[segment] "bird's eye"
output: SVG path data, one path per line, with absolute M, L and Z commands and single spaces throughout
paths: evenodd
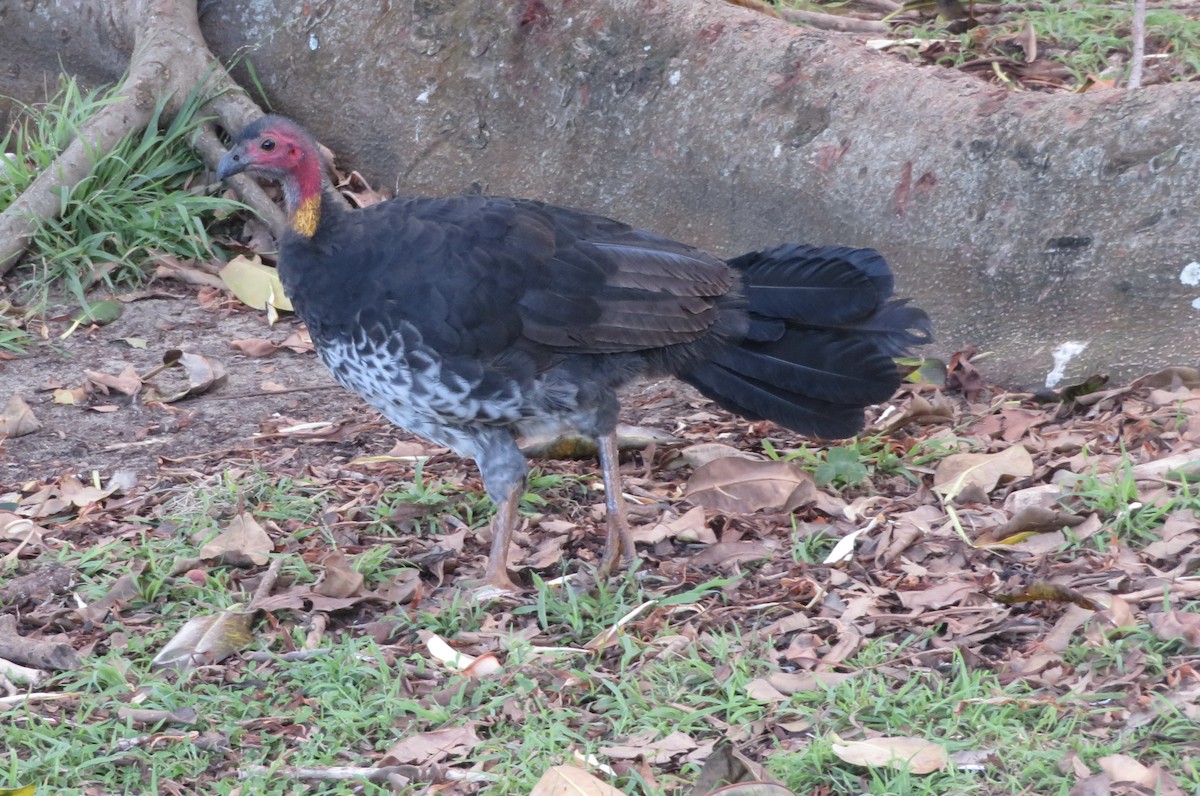
M 276 143 L 272 138 L 268 138 L 261 141 L 260 148 L 264 151 L 271 151 L 276 147 Z

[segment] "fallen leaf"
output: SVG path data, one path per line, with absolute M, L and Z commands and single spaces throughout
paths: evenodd
M 993 599 L 1003 604 L 1013 604 L 1025 602 L 1061 602 L 1072 603 L 1082 608 L 1092 611 L 1100 611 L 1103 607 L 1084 595 L 1063 585 L 1046 581 L 1034 581 L 1019 592 L 1011 594 L 993 594 Z
M 271 356 L 279 350 L 281 346 L 269 340 L 258 338 L 249 338 L 251 339 L 234 340 L 230 342 L 230 346 L 239 351 L 247 356 L 258 358 Z
M 673 538 L 686 542 L 708 544 L 714 544 L 718 541 L 715 534 L 708 526 L 704 508 L 699 505 L 680 516 L 670 518 L 655 524 L 634 528 L 632 532 L 635 541 L 647 544 L 655 544 L 666 539 Z
M 763 781 L 745 781 L 724 786 L 707 792 L 708 796 L 794 796 L 793 792 L 778 783 Z
M 253 259 L 238 255 L 231 260 L 219 272 L 221 280 L 233 295 L 249 307 L 260 310 L 277 309 L 291 311 L 293 307 L 285 294 L 276 269 L 264 265 L 256 255 Z
M 324 596 L 341 598 L 353 596 L 361 593 L 364 582 L 364 576 L 353 570 L 345 554 L 340 551 L 335 551 L 323 559 L 322 564 L 323 570 L 317 581 L 313 586 L 313 591 Z
M 565 765 L 557 765 L 547 770 L 533 787 L 528 796 L 623 796 L 622 792 L 587 772 L 573 766 Z
M 93 370 L 85 370 L 84 374 L 88 380 L 98 385 L 115 390 L 125 395 L 130 396 L 136 395 L 141 389 L 143 382 L 132 365 L 127 365 L 117 376 Z
M 223 532 L 203 546 L 200 552 L 200 558 L 211 561 L 218 561 L 234 566 L 264 565 L 270 560 L 268 554 L 273 551 L 274 545 L 268 534 L 252 516 L 243 512 L 234 517 Z
M 0 416 L 0 437 L 14 438 L 34 433 L 41 428 L 41 424 L 34 415 L 31 409 L 19 395 L 12 395 Z
M 732 514 L 748 514 L 765 509 L 784 512 L 790 512 L 813 501 L 817 490 L 812 476 L 793 463 L 780 461 L 759 461 L 738 457 L 727 457 L 714 460 L 697 469 L 688 481 L 684 497 L 695 504 Z
M 81 405 L 86 402 L 88 393 L 84 387 L 77 387 L 72 389 L 60 388 L 54 389 L 52 395 L 52 401 L 57 404 L 64 405 Z
M 912 737 L 880 737 L 859 741 L 843 741 L 833 734 L 833 753 L 846 763 L 866 767 L 888 766 L 918 775 L 928 774 L 946 768 L 949 761 L 948 754 L 943 746 L 924 739 Z
M 938 464 L 934 474 L 934 490 L 952 500 L 968 489 L 977 489 L 986 494 L 995 488 L 1001 479 L 1007 477 L 1027 477 L 1033 474 L 1033 461 L 1027 450 L 1022 445 L 1014 445 L 999 453 L 968 453 L 951 455 Z
M 907 608 L 937 609 L 961 603 L 968 596 L 978 592 L 978 586 L 972 582 L 951 579 L 938 584 L 930 585 L 926 588 L 901 591 L 896 594 L 902 605 Z
M 164 403 L 172 403 L 187 397 L 201 394 L 224 383 L 226 378 L 226 370 L 223 364 L 218 360 L 178 349 L 171 349 L 163 354 L 163 364 L 144 377 L 144 382 L 164 371 L 174 367 L 182 367 L 188 380 L 186 387 L 165 392 L 155 387 L 149 387 L 143 397 L 144 402 L 156 401 Z
M 71 335 L 80 325 L 87 324 L 98 326 L 103 326 L 111 323 L 120 318 L 124 310 L 124 306 L 118 301 L 111 299 L 107 299 L 93 303 L 83 309 L 73 318 L 71 326 L 59 337 L 64 340 Z
M 1096 762 L 1105 774 L 1114 782 L 1123 782 L 1132 783 L 1143 787 L 1154 788 L 1156 778 L 1150 768 L 1142 764 L 1133 758 L 1122 754 L 1116 754 L 1099 758 Z
M 677 730 L 661 738 L 655 738 L 656 732 L 652 730 L 626 739 L 625 743 L 601 748 L 600 752 L 611 758 L 622 759 L 630 759 L 643 758 L 652 764 L 661 765 L 668 763 L 674 756 L 688 752 L 697 747 L 697 743 L 687 734 Z
M 754 452 L 741 450 L 732 446 L 720 443 L 700 443 L 680 449 L 677 453 L 676 457 L 667 464 L 667 469 L 677 469 L 686 466 L 697 469 L 715 460 L 725 458 L 743 458 L 760 461 L 767 460 L 763 455 Z
M 1151 627 L 1159 638 L 1166 641 L 1181 640 L 1193 648 L 1200 648 L 1200 614 L 1176 610 L 1171 610 L 1164 612 L 1153 614 L 1149 617 Z
M 471 723 L 463 726 L 446 728 L 420 733 L 401 740 L 392 746 L 383 757 L 380 765 L 391 765 L 406 764 L 427 765 L 455 756 L 461 756 L 481 743 Z
M 189 620 L 152 660 L 152 668 L 165 668 L 186 671 L 198 664 L 208 664 L 215 663 L 244 648 L 253 638 L 250 629 L 254 614 L 238 611 L 225 611 Z
M 691 792 L 695 796 L 719 792 L 727 796 L 731 793 L 741 793 L 728 790 L 731 786 L 736 787 L 742 785 L 750 787 L 765 785 L 782 787 L 767 781 L 767 776 L 762 766 L 746 757 L 727 739 L 722 739 L 715 744 L 711 753 L 704 761 L 700 774 Z M 779 792 L 754 790 L 739 796 L 784 796 L 789 792 L 785 789 Z

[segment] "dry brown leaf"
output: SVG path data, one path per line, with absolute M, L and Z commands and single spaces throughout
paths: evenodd
M 834 734 L 832 750 L 843 762 L 866 767 L 888 766 L 901 770 L 908 769 L 912 774 L 921 775 L 928 774 L 944 769 L 949 763 L 948 754 L 943 746 L 924 739 L 912 737 L 880 737 L 859 741 L 843 741 Z
M 728 785 L 707 792 L 708 796 L 794 796 L 793 792 L 778 783 L 763 781 L 746 781 Z
M 675 457 L 667 465 L 668 470 L 686 466 L 697 469 L 717 459 L 734 457 L 762 461 L 767 459 L 763 456 L 754 452 L 746 451 L 721 443 L 700 443 L 680 449 Z
M 72 389 L 60 388 L 54 389 L 52 395 L 52 401 L 57 404 L 64 405 L 81 405 L 85 403 L 87 399 L 88 393 L 87 389 L 81 386 Z
M 600 752 L 611 758 L 620 759 L 631 759 L 642 758 L 655 765 L 667 764 L 674 756 L 688 752 L 696 748 L 697 744 L 689 735 L 677 730 L 662 738 L 657 738 L 654 729 L 629 737 L 625 743 L 601 748 Z
M 1013 604 L 1027 602 L 1059 602 L 1072 603 L 1080 607 L 1094 612 L 1102 610 L 1102 606 L 1083 594 L 1062 584 L 1047 581 L 1037 580 L 1028 584 L 1018 592 L 1009 594 L 994 594 L 993 599 L 1003 604 Z
M 31 434 L 40 429 L 41 425 L 28 405 L 19 395 L 12 395 L 0 415 L 0 438 L 14 438 Z
M 1126 782 L 1149 788 L 1154 788 L 1157 779 L 1151 769 L 1131 757 L 1121 754 L 1116 754 L 1099 758 L 1096 762 L 1108 777 L 1114 782 Z
M 746 692 L 748 696 L 761 702 L 772 703 L 780 703 L 788 701 L 790 697 L 771 684 L 766 678 L 757 678 L 746 684 Z
M 280 345 L 287 348 L 296 353 L 311 353 L 315 351 L 314 345 L 306 327 L 303 327 L 288 336 Z
M 774 511 L 790 512 L 813 501 L 817 490 L 811 475 L 793 463 L 780 461 L 758 461 L 737 457 L 727 457 L 714 460 L 696 470 L 688 481 L 684 497 L 696 504 L 731 514 L 747 514 L 766 509 Z
M 701 796 L 705 794 L 718 793 L 729 796 L 729 788 L 744 784 L 749 787 L 764 786 L 781 787 L 771 781 L 763 767 L 740 752 L 734 744 L 726 738 L 714 743 L 711 752 L 706 756 L 699 776 L 691 792 L 691 796 Z M 761 790 L 753 790 L 740 796 L 755 794 L 762 796 L 786 796 L 787 791 Z M 694 761 L 694 756 L 690 755 L 688 759 Z
M 896 594 L 902 604 L 907 608 L 937 609 L 959 604 L 967 597 L 978 592 L 978 587 L 974 582 L 951 579 L 943 582 L 931 585 L 923 589 L 901 591 Z
M 1200 648 L 1200 614 L 1178 610 L 1172 610 L 1150 615 L 1150 624 L 1156 635 L 1161 639 L 1168 641 L 1179 639 L 1194 648 Z
M 773 672 L 765 678 L 767 683 L 782 693 L 787 695 L 809 691 L 826 691 L 856 676 L 858 672 L 837 672 L 826 671 L 790 672 Z
M 77 478 L 73 476 L 67 476 L 60 480 L 58 487 L 58 494 L 60 498 L 79 508 L 83 508 L 106 498 L 114 492 L 116 487 L 108 488 L 100 488 L 90 485 L 85 485 Z
M 281 346 L 269 340 L 258 338 L 251 338 L 247 339 L 235 340 L 230 342 L 230 346 L 247 356 L 257 358 L 262 358 L 271 356 L 279 350 Z
M 353 570 L 345 554 L 340 551 L 335 551 L 324 558 L 322 562 L 323 571 L 313 586 L 313 591 L 325 597 L 343 598 L 361 595 L 364 582 L 364 576 Z
M 570 765 L 560 765 L 552 767 L 545 772 L 531 790 L 530 796 L 623 796 L 622 792 L 585 771 Z
M 401 740 L 392 746 L 383 757 L 380 765 L 392 765 L 405 764 L 428 765 L 452 757 L 461 756 L 481 743 L 472 723 L 462 726 L 446 728 L 420 733 Z
M 165 403 L 172 403 L 187 397 L 201 394 L 224 384 L 226 377 L 226 370 L 220 360 L 172 348 L 163 354 L 163 365 L 146 375 L 145 381 L 168 369 L 178 366 L 184 370 L 187 380 L 187 386 L 164 391 L 154 386 L 148 386 L 142 399 L 147 402 L 155 401 Z
M 773 547 L 764 543 L 744 541 L 736 542 L 720 542 L 710 546 L 688 560 L 691 565 L 699 567 L 710 566 L 723 566 L 738 562 L 759 560 L 771 556 L 774 551 Z
M 84 376 L 93 383 L 109 389 L 113 389 L 125 395 L 130 396 L 136 395 L 141 389 L 143 382 L 132 365 L 126 365 L 118 375 L 113 375 L 92 370 L 84 370 Z
M 270 560 L 268 554 L 273 551 L 274 545 L 269 536 L 259 523 L 249 514 L 242 512 L 234 517 L 223 532 L 203 546 L 199 556 L 205 560 L 218 561 L 234 566 L 264 565 Z
M 634 541 L 653 545 L 668 538 L 676 538 L 685 542 L 713 544 L 717 541 L 715 534 L 708 526 L 704 508 L 700 506 L 696 506 L 681 516 L 675 517 L 668 514 L 668 518 L 653 525 L 646 525 L 632 530 Z
M 1033 462 L 1027 450 L 1022 445 L 1014 445 L 1001 452 L 993 454 L 979 453 L 955 454 L 943 459 L 934 472 L 934 489 L 949 499 L 954 499 L 970 488 L 980 490 L 985 494 L 994 489 L 1003 477 L 1027 477 L 1033 474 Z

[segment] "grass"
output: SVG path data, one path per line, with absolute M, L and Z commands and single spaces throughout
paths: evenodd
M 769 638 L 758 631 L 771 620 L 727 612 L 734 578 L 676 584 L 636 573 L 601 590 L 553 587 L 536 580 L 532 598 L 505 610 L 479 603 L 463 592 L 392 611 L 393 642 L 379 645 L 352 623 L 339 623 L 321 645 L 326 654 L 304 661 L 234 659 L 181 676 L 151 669 L 152 658 L 190 618 L 239 604 L 236 569 L 214 566 L 201 581 L 170 575 L 176 560 L 190 556 L 237 511 L 249 511 L 261 522 L 291 523 L 290 545 L 301 536 L 300 526 L 318 525 L 331 494 L 320 485 L 254 469 L 232 469 L 202 483 L 171 489 L 155 519 L 80 549 L 63 542 L 54 557 L 80 574 L 78 594 L 86 603 L 100 599 L 118 577 L 140 568 L 138 593 L 91 635 L 100 640 L 84 669 L 60 675 L 39 691 L 80 691 L 76 701 L 22 707 L 5 713 L 0 732 L 5 785 L 33 784 L 59 794 L 159 792 L 201 781 L 210 793 L 288 794 L 301 787 L 286 775 L 252 773 L 252 767 L 372 765 L 395 743 L 423 732 L 470 725 L 480 741 L 453 761 L 458 768 L 477 766 L 496 777 L 482 792 L 504 796 L 527 795 L 544 770 L 578 754 L 606 757 L 604 749 L 636 736 L 643 744 L 681 732 L 697 744 L 723 739 L 727 729 L 771 723 L 773 748 L 759 749 L 770 772 L 795 793 L 1065 794 L 1072 784 L 1056 767 L 1071 752 L 1095 771 L 1102 756 L 1125 752 L 1148 762 L 1152 752 L 1188 792 L 1200 787 L 1200 773 L 1192 759 L 1195 724 L 1164 701 L 1157 716 L 1121 732 L 1109 730 L 1112 694 L 1046 690 L 969 666 L 957 651 L 939 648 L 934 634 L 902 632 L 864 640 L 857 652 L 834 669 L 854 676 L 833 686 L 798 692 L 775 704 L 752 697 L 751 682 L 789 668 L 788 637 Z M 981 771 L 958 765 L 922 778 L 893 768 L 860 769 L 836 757 L 833 738 L 859 739 L 866 733 L 915 736 L 943 744 L 949 752 L 993 757 Z M 1082 638 L 1064 653 L 1064 665 L 1101 672 L 1136 662 L 1158 676 L 1178 666 L 1185 650 L 1142 629 Z M 494 634 L 504 671 L 481 679 L 467 679 L 430 658 L 421 640 L 428 631 L 469 649 L 473 638 Z M 418 469 L 389 493 L 463 512 L 464 490 Z M 700 775 L 700 764 L 681 761 L 649 788 L 633 767 L 613 781 L 626 792 L 674 792 L 688 789 Z M 307 630 L 292 614 L 257 623 L 252 648 L 279 650 L 302 644 Z M 403 565 L 390 539 L 349 550 L 355 568 L 371 580 Z M 119 711 L 131 707 L 196 711 L 193 725 L 137 725 Z M 659 601 L 601 652 L 585 652 L 582 646 L 650 599 Z M 817 532 L 797 541 L 792 558 L 815 565 L 834 540 Z M 320 785 L 321 794 L 389 794 L 387 787 L 354 781 Z M 288 552 L 283 575 L 299 584 L 316 581 L 306 556 Z M 552 490 L 572 485 L 557 476 L 534 479 Z
M 916 23 L 906 22 L 895 29 L 896 38 L 936 39 L 950 45 L 937 58 L 937 63 L 956 68 L 976 59 L 998 56 L 1024 60 L 1023 52 L 1012 43 L 1027 26 L 1031 27 L 1038 42 L 1038 58 L 1061 63 L 1072 76 L 1067 87 L 1077 90 L 1087 85 L 1090 76 L 1113 76 L 1123 79 L 1127 70 L 1131 44 L 1132 3 L 1112 3 L 1105 0 L 1082 0 L 1071 4 L 1047 2 L 1004 14 L 998 23 L 981 26 L 958 33 L 950 33 L 947 26 L 955 24 L 933 14 L 934 2 L 906 3 L 907 7 L 922 6 L 925 10 L 922 20 Z M 1200 18 L 1194 10 L 1163 8 L 1148 10 L 1146 17 L 1146 54 L 1165 56 L 1171 80 L 1195 80 L 1200 74 Z M 822 2 L 817 8 L 836 13 L 842 2 Z M 804 0 L 779 0 L 785 4 L 812 9 L 813 4 Z M 971 3 L 963 0 L 960 4 L 964 13 Z M 1114 63 L 1120 67 L 1114 74 Z
M 864 435 L 822 448 L 806 445 L 787 451 L 777 450 L 768 438 L 763 440 L 763 452 L 771 459 L 794 462 L 812 473 L 815 481 L 820 486 L 830 486 L 838 490 L 865 485 L 876 478 L 901 477 L 913 483 L 919 483 L 920 478 L 909 466 L 924 466 L 959 451 L 956 444 L 915 447 L 909 452 L 899 452 L 893 440 L 881 435 Z
M 182 260 L 207 259 L 214 255 L 207 227 L 218 216 L 242 207 L 238 202 L 206 194 L 202 183 L 203 165 L 188 143 L 201 121 L 199 97 L 192 96 L 170 121 L 163 120 L 164 102 L 160 102 L 147 129 L 128 137 L 97 160 L 90 175 L 70 190 L 61 192 L 59 217 L 41 224 L 30 241 L 23 292 L 31 304 L 44 303 L 51 284 L 63 284 L 83 306 L 87 306 L 87 290 L 99 284 L 111 291 L 141 284 L 156 258 L 166 255 Z M 0 173 L 0 211 L 9 206 L 71 142 L 87 119 L 100 109 L 119 101 L 114 89 L 84 91 L 72 80 L 64 79 L 56 95 L 44 105 L 24 106 L 21 120 L 0 141 L 0 151 L 14 154 Z
M 1104 520 L 1106 529 L 1117 539 L 1137 547 L 1161 540 L 1160 529 L 1171 514 L 1183 511 L 1200 512 L 1200 493 L 1185 477 L 1176 482 L 1164 481 L 1164 491 L 1150 497 L 1144 496 L 1135 475 L 1132 461 L 1124 454 L 1121 461 L 1111 472 L 1102 474 L 1093 469 L 1074 480 L 1067 500 L 1078 504 L 1077 513 L 1095 512 Z M 1091 538 L 1092 543 L 1102 549 L 1109 543 L 1099 534 Z

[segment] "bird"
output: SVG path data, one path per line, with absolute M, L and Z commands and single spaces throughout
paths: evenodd
M 894 278 L 886 260 L 874 249 L 789 242 L 727 259 L 598 214 L 528 199 L 473 194 L 439 197 L 401 196 L 353 210 L 331 188 L 315 138 L 290 118 L 266 114 L 235 134 L 216 171 L 220 181 L 242 172 L 279 183 L 288 224 L 278 241 L 277 268 L 284 290 L 332 376 L 397 426 L 477 462 L 485 491 L 497 507 L 483 586 L 519 593 L 506 560 L 529 467 L 516 442 L 521 435 L 570 431 L 596 439 L 606 502 L 606 541 L 597 576 L 610 577 L 621 557 L 632 567 L 636 551 L 623 503 L 616 434 L 620 387 L 641 376 L 675 376 L 730 412 L 752 421 L 768 420 L 809 437 L 838 440 L 862 430 L 865 408 L 889 400 L 902 382 L 894 359 L 933 339 L 928 313 L 893 295 Z

